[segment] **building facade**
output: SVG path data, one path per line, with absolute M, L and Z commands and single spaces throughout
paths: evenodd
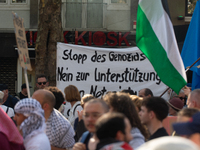
M 136 28 L 136 23 L 138 0 L 62 0 L 62 21 L 64 41 L 65 43 L 78 44 L 88 46 L 111 47 L 116 47 L 114 48 L 123 47 L 136 46 L 135 40 Z M 20 66 L 18 60 L 17 48 L 15 38 L 12 13 L 13 12 L 17 13 L 20 17 L 24 19 L 24 23 L 26 31 L 27 41 L 29 53 L 33 70 L 32 72 L 28 71 L 29 84 L 34 88 L 35 85 L 35 53 L 34 49 L 37 36 L 38 16 L 38 6 L 39 0 L 0 0 L 0 21 L 1 19 L 0 28 L 0 53 L 1 51 L 0 60 L 0 83 L 6 83 L 9 87 L 10 93 L 13 94 L 21 90 L 21 84 L 25 83 L 23 70 Z M 188 0 L 178 0 L 174 1 L 170 0 L 162 0 L 167 2 L 169 7 L 169 12 L 174 28 L 180 50 L 181 50 L 191 17 L 191 15 L 187 9 Z M 31 93 L 35 90 L 32 88 Z

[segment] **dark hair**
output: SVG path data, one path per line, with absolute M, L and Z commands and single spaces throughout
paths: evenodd
M 199 110 L 195 108 L 184 108 L 178 112 L 178 116 L 182 116 L 191 117 L 198 112 L 199 112 Z
M 134 94 L 133 90 L 128 89 L 124 89 L 120 92 L 129 94 L 131 95 L 135 95 Z
M 41 74 L 37 76 L 37 80 L 39 78 L 46 78 L 47 82 L 48 81 L 47 76 L 43 74 Z
M 148 88 L 145 88 L 144 92 L 145 96 L 151 95 L 152 97 L 153 95 L 152 91 Z
M 81 99 L 79 91 L 77 87 L 73 85 L 70 85 L 64 88 L 66 89 L 64 89 L 65 97 L 66 101 L 70 102 L 75 101 L 80 101 Z
M 64 102 L 65 98 L 64 100 L 64 96 L 61 90 L 60 91 L 57 87 L 49 86 L 50 87 L 46 87 L 44 88 L 50 91 L 54 94 L 56 101 L 54 108 L 58 110 L 63 102 Z
M 118 131 L 121 131 L 124 135 L 125 133 L 125 127 L 126 129 L 125 120 L 125 116 L 123 114 L 119 113 L 108 113 L 106 114 L 105 114 L 97 120 L 96 125 L 95 123 L 96 130 L 96 134 L 99 140 L 101 140 L 107 138 L 115 138 Z
M 148 138 L 148 135 L 146 130 L 143 125 L 142 125 L 140 120 L 136 109 L 135 106 L 130 97 L 128 94 L 124 93 L 116 92 L 118 93 L 112 93 L 106 94 L 103 98 L 106 103 L 113 108 L 114 111 L 117 112 L 123 113 L 129 120 L 132 127 L 137 127 L 141 132 L 145 138 Z
M 100 103 L 102 106 L 104 110 L 104 112 L 108 112 L 109 111 L 109 107 L 104 100 L 96 98 L 91 100 L 90 100 L 85 103 L 85 106 L 87 104 Z
M 143 104 L 141 105 L 146 107 L 148 111 L 153 111 L 155 114 L 157 119 L 161 121 L 167 117 L 169 110 L 169 108 L 166 102 L 163 98 L 159 97 L 147 97 L 149 98 L 144 98 L 142 103 Z

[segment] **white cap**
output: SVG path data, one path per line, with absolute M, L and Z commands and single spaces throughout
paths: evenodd
M 0 92 L 0 99 L 3 99 L 4 95 L 4 94 L 1 90 Z
M 199 150 L 198 146 L 193 142 L 185 138 L 176 136 L 175 137 L 171 136 L 164 136 L 166 137 L 162 137 L 151 140 L 147 142 L 138 148 L 137 150 Z

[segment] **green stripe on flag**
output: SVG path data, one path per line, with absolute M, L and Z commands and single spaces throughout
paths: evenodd
M 174 67 L 169 60 L 167 56 L 167 54 L 165 50 L 159 41 L 151 26 L 151 25 L 146 16 L 139 5 L 138 7 L 137 16 L 137 24 L 136 37 L 136 41 L 137 45 L 142 52 L 144 53 L 151 63 L 159 76 L 162 82 L 169 86 L 171 88 L 177 93 L 179 93 L 180 89 L 187 84 L 186 83 L 186 82 L 182 76 Z

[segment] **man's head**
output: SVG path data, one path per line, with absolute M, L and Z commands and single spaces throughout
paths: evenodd
M 61 90 L 60 91 L 57 87 L 49 86 L 50 87 L 46 87 L 45 89 L 51 91 L 54 95 L 56 99 L 56 103 L 54 107 L 54 108 L 58 110 L 63 102 L 64 102 L 65 98 L 64 100 L 64 96 Z
M 14 109 L 15 111 L 15 115 L 14 119 L 16 122 L 16 123 L 20 130 L 22 130 L 23 136 L 24 138 L 34 132 L 40 132 L 44 131 L 45 127 L 44 111 L 41 106 L 41 105 L 37 100 L 30 98 L 26 98 L 21 100 L 15 105 Z
M 123 114 L 119 113 L 109 113 L 105 114 L 98 119 L 95 126 L 96 128 L 96 134 L 99 140 L 107 139 L 108 138 L 112 138 L 120 141 L 124 141 L 128 143 L 129 143 L 132 138 L 131 131 L 131 126 L 129 121 Z
M 92 100 L 91 100 L 85 103 L 84 106 L 83 114 L 84 118 L 84 122 L 85 126 L 89 132 L 94 133 L 95 131 L 95 124 L 98 118 L 105 113 L 109 111 L 109 107 L 108 106 L 103 100 L 99 99 L 94 99 Z
M 95 99 L 95 97 L 93 95 L 89 94 L 85 94 L 81 99 L 81 104 L 82 108 L 84 108 L 84 104 L 89 101 L 93 99 Z
M 168 101 L 169 109 L 169 115 L 173 116 L 177 116 L 177 113 L 183 108 L 184 104 L 184 102 L 180 99 L 175 97 L 173 98 Z
M 187 100 L 187 104 L 188 108 L 195 108 L 200 109 L 200 89 L 196 89 L 192 91 L 189 95 Z
M 65 97 L 66 101 L 71 102 L 76 101 L 80 101 L 81 99 L 79 91 L 77 87 L 73 85 L 70 85 L 64 88 L 66 89 L 64 89 Z
M 38 89 L 44 89 L 44 88 L 49 86 L 49 82 L 47 81 L 47 77 L 44 75 L 41 75 L 37 76 L 37 81 L 36 85 Z
M 152 97 L 153 95 L 152 91 L 150 89 L 146 88 L 142 89 L 139 91 L 139 97 L 143 97 L 144 98 L 148 97 Z
M 5 84 L 0 84 L 0 92 L 1 90 L 4 94 L 3 101 L 3 103 L 7 100 L 9 92 L 8 90 L 8 86 Z
M 199 147 L 200 145 L 200 112 L 197 113 L 193 115 L 193 116 L 188 122 L 178 123 L 173 124 L 173 127 L 177 134 L 180 135 L 181 135 L 188 138 L 198 145 Z
M 190 120 L 194 114 L 198 113 L 200 111 L 198 109 L 192 108 L 184 108 L 178 112 L 177 118 L 177 122 L 186 122 Z
M 35 91 L 32 96 L 32 98 L 38 100 L 36 101 L 40 102 L 41 105 L 45 112 L 46 111 L 52 111 L 56 102 L 55 95 L 54 97 L 53 93 L 48 90 L 42 89 Z
M 21 90 L 22 94 L 27 95 L 27 90 L 26 83 L 25 83 L 21 85 Z M 29 88 L 32 88 L 30 85 Z
M 168 114 L 169 109 L 167 104 L 165 100 L 163 98 L 157 97 L 148 97 L 150 98 L 145 98 L 142 103 L 141 110 L 139 113 L 139 114 L 142 124 L 148 125 L 149 124 L 153 121 L 151 120 L 156 120 L 162 122 L 162 120 L 166 118 Z

